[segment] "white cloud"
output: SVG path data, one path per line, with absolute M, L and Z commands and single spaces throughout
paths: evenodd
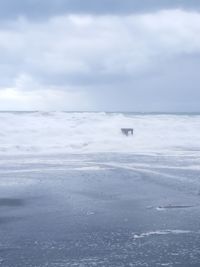
M 99 80 L 95 81 L 95 77 L 102 75 L 113 77 L 113 84 L 115 84 L 115 78 L 119 75 L 132 76 L 157 69 L 163 61 L 183 55 L 188 55 L 200 53 L 200 13 L 178 10 L 170 10 L 153 13 L 118 16 L 99 16 L 69 15 L 51 18 L 42 22 L 31 22 L 21 18 L 0 31 L 0 69 L 4 70 L 4 65 L 9 66 L 13 70 L 10 79 L 10 89 L 4 88 L 0 96 L 0 108 L 9 106 L 38 109 L 43 108 L 62 109 L 68 107 L 71 109 L 90 106 L 92 100 L 86 92 L 88 87 L 80 86 L 82 77 L 86 77 L 89 86 L 95 91 L 95 86 L 98 86 Z M 72 78 L 74 85 L 69 85 Z M 59 80 L 63 79 L 61 87 Z M 6 71 L 2 75 L 7 76 Z M 92 85 L 89 84 L 92 79 Z
M 50 87 L 43 87 L 39 84 L 33 81 L 31 77 L 23 74 L 16 80 L 15 87 L 0 89 L 0 110 L 51 110 L 49 111 L 62 110 L 68 111 L 75 110 L 86 110 L 91 107 L 90 98 L 86 92 L 81 92 L 77 90 L 73 91 L 68 88 Z
M 200 13 L 182 11 L 180 10 L 169 10 L 150 14 L 146 14 L 126 16 L 90 16 L 72 15 L 52 18 L 46 22 L 40 23 L 31 23 L 25 20 L 19 20 L 16 24 L 14 30 L 8 31 L 0 31 L 0 36 L 1 46 L 9 52 L 14 53 L 18 52 L 17 56 L 21 55 L 21 63 L 31 69 L 38 69 L 43 72 L 56 73 L 65 73 L 70 74 L 76 72 L 91 73 L 95 67 L 101 72 L 109 73 L 124 72 L 131 73 L 145 68 L 154 59 L 158 56 L 164 57 L 182 53 L 191 53 L 200 51 Z

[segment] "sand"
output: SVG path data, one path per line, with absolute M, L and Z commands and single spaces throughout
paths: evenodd
M 111 266 L 115 267 L 130 266 L 180 266 L 184 267 L 200 266 L 200 208 L 198 159 L 191 157 L 168 157 L 160 155 L 153 156 L 109 154 L 96 154 L 91 155 L 84 155 L 17 157 L 1 158 L 0 181 L 0 263 L 2 267 L 65 266 Z

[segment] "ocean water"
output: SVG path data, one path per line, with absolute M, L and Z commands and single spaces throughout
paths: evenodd
M 62 153 L 66 154 L 71 153 L 116 153 L 154 154 L 159 153 L 170 155 L 168 154 L 200 155 L 200 114 L 145 114 L 123 113 L 88 113 L 84 112 L 80 113 L 54 112 L 0 112 L 0 154 L 8 155 L 21 154 L 39 154 L 37 153 L 47 154 Z M 134 128 L 134 135 L 127 137 L 122 134 L 120 129 L 124 127 Z
M 90 267 L 94 266 L 105 267 L 150 266 L 191 267 L 200 266 L 200 123 L 200 114 L 150 114 L 116 113 L 18 112 L 0 112 L 0 119 L 0 266 L 7 267 L 72 267 Z M 120 132 L 123 127 L 134 128 L 134 135 L 126 136 Z

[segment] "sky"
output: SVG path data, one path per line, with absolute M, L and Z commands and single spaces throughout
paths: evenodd
M 193 0 L 71 0 L 0 0 L 0 110 L 18 110 L 113 111 L 158 112 L 200 112 L 200 1 Z

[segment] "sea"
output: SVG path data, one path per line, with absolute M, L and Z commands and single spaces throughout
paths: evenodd
M 45 154 L 94 153 L 119 153 L 152 154 L 159 153 L 167 155 L 176 154 L 199 155 L 200 149 L 200 114 L 177 114 L 141 113 L 130 113 L 82 112 L 0 112 L 0 154 L 6 155 L 23 154 Z M 134 128 L 134 135 L 127 138 L 121 133 L 121 128 Z
M 157 267 L 165 266 L 172 267 L 200 267 L 200 114 L 194 113 L 169 114 L 157 113 L 89 112 L 36 112 L 0 112 L 0 266 L 5 267 Z M 132 128 L 134 133 L 127 136 L 122 133 L 121 128 Z

